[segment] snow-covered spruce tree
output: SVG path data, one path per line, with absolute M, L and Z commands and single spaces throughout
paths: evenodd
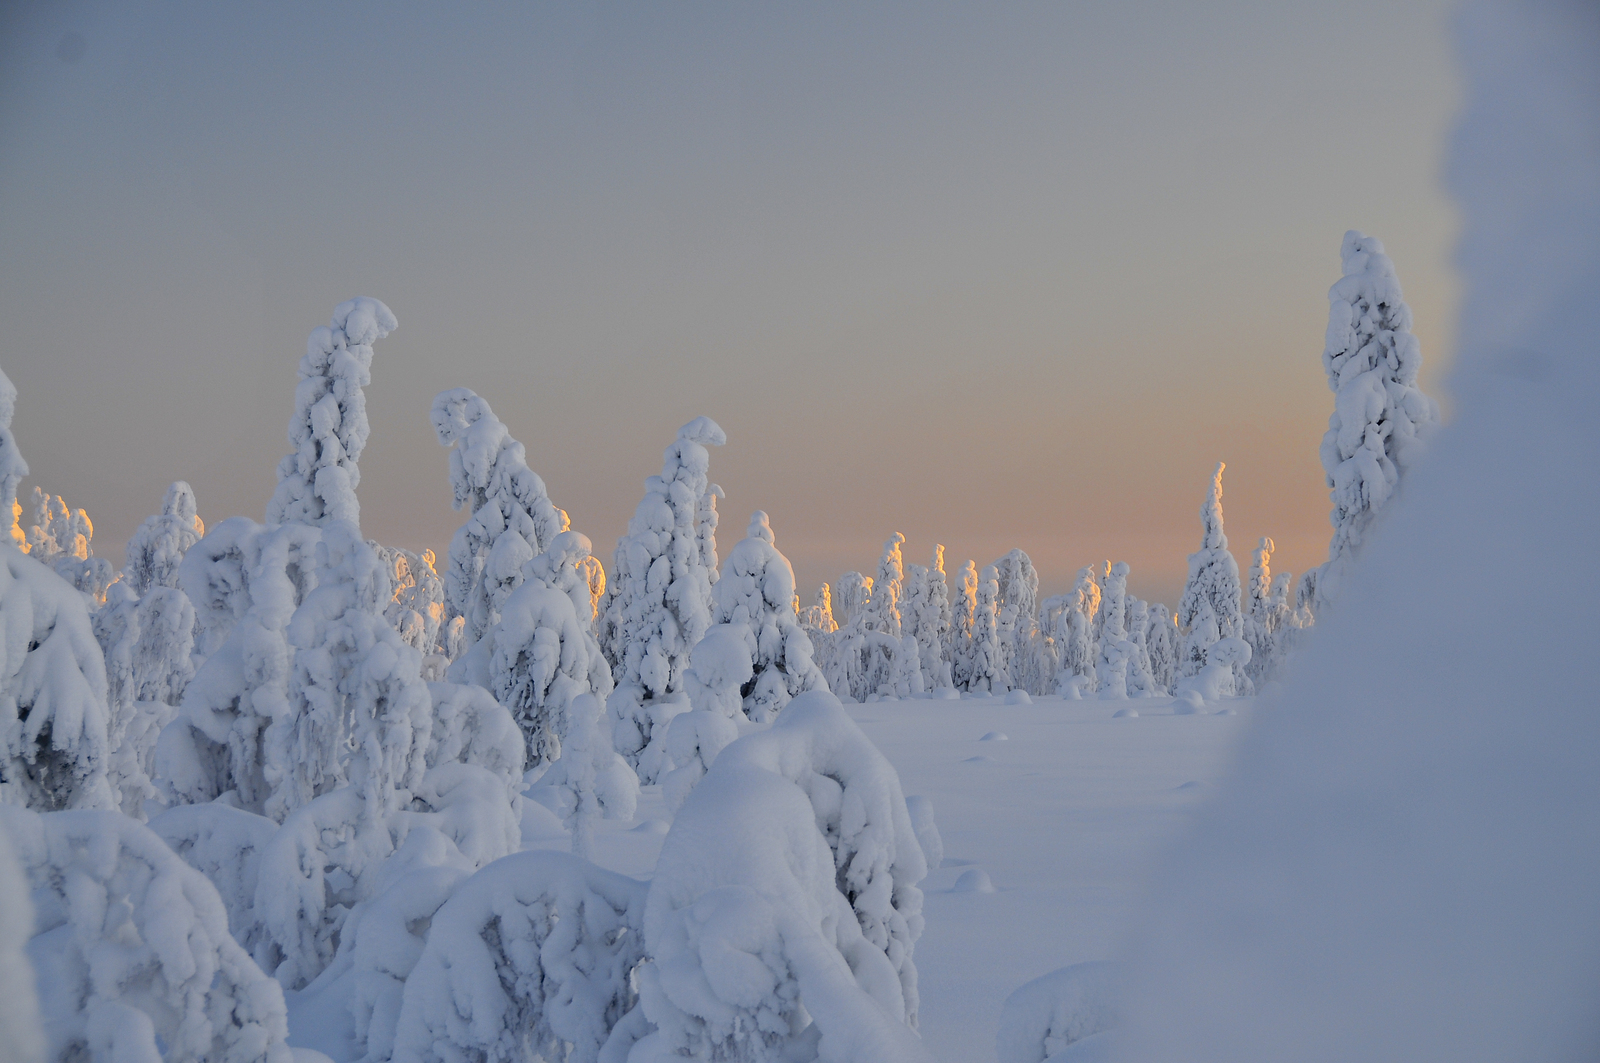
M 452 1063 L 541 1059 L 594 1063 L 635 1002 L 631 975 L 642 959 L 645 884 L 560 852 L 532 851 L 513 854 L 486 867 L 461 884 L 433 916 L 426 946 L 405 982 L 394 1038 L 393 1063 Z M 603 1056 L 619 1062 L 627 1057 L 624 1049 Z
M 1034 694 L 1044 694 L 1054 679 L 1054 668 L 1050 658 L 1050 648 L 1037 623 L 1038 574 L 1030 558 L 1023 550 L 1014 549 L 993 564 L 998 576 L 1003 650 L 1008 673 L 1014 686 Z
M 959 578 L 956 597 L 953 603 L 949 653 L 953 683 L 958 690 L 970 690 L 973 671 L 973 642 L 979 581 L 975 563 L 969 559 L 964 565 Z
M 134 533 L 126 546 L 126 563 L 120 582 L 128 585 L 135 595 L 142 596 L 153 587 L 177 588 L 180 563 L 189 549 L 205 535 L 205 527 L 197 512 L 197 506 L 193 490 L 187 482 L 175 481 L 167 490 L 161 513 L 147 518 Z
M 670 811 L 677 812 L 721 750 L 738 737 L 737 722 L 745 719 L 741 690 L 752 681 L 757 638 L 745 623 L 736 622 L 713 625 L 695 646 L 685 680 L 692 709 L 673 718 L 666 737 L 666 753 L 672 767 L 661 776 L 662 794 Z
M 904 572 L 902 548 L 906 538 L 896 531 L 884 544 L 884 548 L 865 608 L 868 629 L 882 632 L 897 639 L 902 635 L 902 619 L 900 601 L 904 593 Z
M 481 684 L 509 709 L 523 731 L 530 768 L 549 763 L 560 755 L 569 706 L 580 696 L 591 694 L 603 699 L 613 690 L 609 668 L 592 633 L 592 606 L 583 561 L 591 556 L 592 546 L 586 536 L 570 530 L 556 535 L 547 550 L 524 567 L 524 580 L 500 606 L 500 620 L 449 670 L 453 681 Z
M 1415 444 L 1438 424 L 1438 406 L 1416 386 L 1421 362 L 1420 343 L 1410 331 L 1413 316 L 1403 299 L 1393 265 L 1379 241 L 1352 229 L 1344 235 L 1341 250 L 1343 276 L 1329 290 L 1330 307 L 1323 363 L 1336 404 L 1320 449 L 1334 508 L 1329 516 L 1334 528 L 1328 559 L 1316 579 L 1316 609 L 1336 600 L 1347 569 L 1362 550 L 1379 511 L 1398 488 L 1401 476 L 1416 453 Z
M 895 772 L 828 692 L 813 691 L 796 698 L 771 728 L 746 736 L 723 750 L 673 822 L 645 900 L 644 935 L 649 961 L 639 969 L 640 1011 L 619 1026 L 609 1050 L 634 1063 L 663 1063 L 679 1059 L 779 1060 L 795 1055 L 838 1063 L 893 1063 L 930 1058 L 914 1035 L 918 996 L 912 952 L 922 927 L 920 882 L 927 870 Z M 717 958 L 738 955 L 737 969 Z
M 595 823 L 602 818 L 630 820 L 635 812 L 639 791 L 637 775 L 613 749 L 600 700 L 593 694 L 585 693 L 575 698 L 567 709 L 567 730 L 559 756 L 535 785 L 549 794 L 551 804 L 571 834 L 573 855 L 589 859 Z
M 108 783 L 109 717 L 104 661 L 82 596 L 56 574 L 10 545 L 0 545 L 0 621 L 5 636 L 0 646 L 0 800 L 44 811 L 72 808 L 113 808 L 117 802 Z
M 21 482 L 29 473 L 29 468 L 22 456 L 10 427 L 13 419 L 18 395 L 15 386 L 0 369 L 0 497 L 11 520 L 11 536 L 0 545 L 9 544 L 24 552 L 28 549 L 27 537 L 20 524 L 21 507 L 17 497 L 17 492 Z
M 824 581 L 817 590 L 813 604 L 799 611 L 799 621 L 816 643 L 817 636 L 827 636 L 838 630 L 838 625 L 833 615 L 830 585 Z
M 196 615 L 185 593 L 175 588 L 153 583 L 142 597 L 137 597 L 126 579 L 110 586 L 106 605 L 92 616 L 92 625 L 104 657 L 108 688 L 108 742 L 111 753 L 107 771 L 123 812 L 143 821 L 145 799 L 158 796 L 150 780 L 156 743 L 161 730 L 176 717 L 180 700 L 195 671 L 191 657 Z
M 450 449 L 450 477 L 456 510 L 466 509 L 470 519 L 453 535 L 443 582 L 451 615 L 464 617 L 467 643 L 477 641 L 498 619 L 499 607 L 521 581 L 522 565 L 548 548 L 556 536 L 570 527 L 565 513 L 552 504 L 543 480 L 527 466 L 525 449 L 494 414 L 487 402 L 469 389 L 457 388 L 438 394 L 429 413 L 440 444 Z
M 1064 695 L 1081 696 L 1082 689 L 1094 689 L 1097 643 L 1094 637 L 1095 619 L 1099 612 L 1102 592 L 1092 566 L 1085 566 L 1079 571 L 1074 588 L 1067 596 L 1064 606 L 1057 615 L 1055 634 L 1057 661 L 1056 691 Z
M 387 548 L 369 540 L 389 573 L 393 590 L 383 614 L 406 642 L 426 657 L 438 654 L 440 629 L 446 614 L 443 584 L 434 567 L 435 556 L 430 549 L 419 553 L 401 548 Z
M 104 603 L 106 589 L 117 577 L 111 562 L 93 555 L 93 525 L 85 509 L 72 510 L 60 496 L 51 496 L 35 486 L 33 493 L 35 523 L 27 532 L 25 550 L 36 560 L 45 564 L 84 595 L 87 606 L 93 612 Z
M 834 615 L 840 629 L 848 626 L 859 611 L 865 607 L 871 597 L 874 582 L 872 578 L 853 571 L 844 574 L 840 579 L 835 589 L 834 602 Z
M 1145 697 L 1163 695 L 1167 691 L 1157 686 L 1148 652 L 1149 604 L 1141 599 L 1132 598 L 1128 614 L 1127 637 L 1135 650 L 1130 657 L 1128 676 L 1128 688 L 1131 697 Z
M 39 904 L 30 958 L 34 960 L 51 1060 L 168 1061 L 192 1063 L 290 1063 L 285 1003 L 279 986 L 267 978 L 229 934 L 226 909 L 214 885 L 174 854 L 151 830 L 120 814 L 98 810 L 40 814 L 0 805 L 0 830 L 9 833 Z
M 929 612 L 926 618 L 919 618 L 917 630 L 926 687 L 931 690 L 952 688 L 951 661 L 949 648 L 953 621 L 953 612 L 944 564 L 944 546 L 936 543 L 928 572 L 928 595 Z
M 1125 624 L 1126 588 L 1129 566 L 1123 562 L 1117 562 L 1111 569 L 1105 582 L 1101 606 L 1102 620 L 1096 667 L 1097 693 L 1102 700 L 1124 699 L 1128 697 L 1130 663 L 1137 651 L 1128 638 Z
M 726 443 L 725 432 L 707 417 L 699 417 L 682 427 L 664 454 L 662 474 L 647 479 L 645 494 L 616 550 L 613 577 L 617 588 L 609 607 L 622 653 L 616 688 L 606 702 L 615 748 L 637 769 L 642 783 L 653 783 L 660 768 L 665 728 L 672 716 L 689 708 L 682 686 L 690 650 L 713 622 L 712 575 L 706 560 L 714 555 L 714 546 L 706 541 L 708 513 L 715 509 L 702 501 L 710 490 L 708 447 Z
M 967 689 L 1003 693 L 1011 688 L 1010 678 L 1004 667 L 1005 653 L 1001 638 L 998 599 L 999 588 L 997 571 L 993 565 L 985 567 L 977 583 L 969 674 Z
M 795 696 L 805 691 L 826 687 L 826 682 L 813 657 L 813 646 L 796 613 L 793 568 L 777 547 L 766 513 L 758 510 L 752 514 L 746 538 L 738 542 L 727 554 L 720 578 L 713 588 L 716 624 L 743 624 L 753 633 L 756 644 L 751 677 L 743 699 L 744 714 L 753 722 L 768 722 Z
M 1290 581 L 1287 573 L 1282 574 L 1274 581 L 1269 563 L 1275 546 L 1271 538 L 1262 537 L 1253 553 L 1246 589 L 1246 605 L 1242 637 L 1252 650 L 1247 672 L 1253 685 L 1258 688 L 1276 675 L 1283 647 L 1279 632 L 1288 626 L 1287 590 Z
M 307 341 L 307 352 L 299 364 L 294 413 L 289 428 L 290 452 L 278 466 L 278 486 L 267 507 L 265 521 L 270 525 L 297 523 L 319 526 L 335 520 L 359 524 L 359 506 L 355 492 L 359 479 L 358 461 L 369 434 L 363 388 L 371 381 L 372 344 L 397 328 L 396 318 L 383 303 L 365 296 L 337 305 L 329 326 L 314 329 Z
M 1239 638 L 1243 631 L 1242 591 L 1237 564 L 1228 549 L 1222 506 L 1222 479 L 1225 463 L 1219 462 L 1213 475 L 1206 499 L 1200 510 L 1203 532 L 1201 549 L 1188 557 L 1189 574 L 1178 612 L 1178 624 L 1186 636 L 1179 672 L 1184 677 L 1196 675 L 1206 662 L 1204 651 L 1213 637 L 1205 626 L 1195 624 L 1202 604 L 1209 607 L 1218 638 Z M 1236 677 L 1236 686 L 1241 694 L 1251 693 L 1250 681 L 1241 669 Z
M 1150 610 L 1146 632 L 1146 647 L 1156 694 L 1166 694 L 1171 692 L 1177 679 L 1178 638 L 1177 631 L 1171 612 L 1165 605 L 1159 604 Z

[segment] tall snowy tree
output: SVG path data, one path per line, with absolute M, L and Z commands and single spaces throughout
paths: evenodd
M 1378 513 L 1397 489 L 1403 473 L 1416 453 L 1415 446 L 1438 422 L 1437 404 L 1416 386 L 1422 359 L 1418 339 L 1411 333 L 1412 315 L 1403 298 L 1393 264 L 1379 241 L 1352 229 L 1344 235 L 1341 251 L 1343 275 L 1329 290 L 1330 307 L 1323 362 L 1336 403 L 1320 451 L 1334 507 L 1330 515 L 1334 528 L 1328 559 L 1317 576 L 1315 608 L 1321 608 L 1336 600 L 1347 569 L 1362 550 Z
M 21 482 L 29 473 L 29 467 L 21 455 L 10 426 L 14 417 L 17 394 L 16 387 L 0 369 L 0 498 L 11 521 L 9 543 L 26 552 L 27 547 L 26 534 L 20 525 L 21 507 L 17 497 L 17 492 Z
M 1273 539 L 1262 537 L 1253 553 L 1246 589 L 1246 607 L 1241 637 L 1251 648 L 1251 656 L 1246 670 L 1256 688 L 1275 676 L 1283 649 L 1279 630 L 1287 627 L 1289 610 L 1287 599 L 1289 573 L 1280 574 L 1274 581 L 1269 563 L 1275 546 Z
M 622 653 L 616 688 L 606 701 L 615 749 L 637 769 L 643 783 L 653 782 L 660 767 L 660 743 L 671 716 L 689 708 L 682 682 L 690 651 L 713 622 L 712 573 L 706 562 L 715 556 L 714 543 L 705 539 L 714 507 L 704 500 L 710 490 L 708 446 L 725 445 L 726 435 L 714 421 L 701 416 L 683 426 L 664 454 L 662 473 L 647 480 L 645 494 L 616 550 L 613 573 L 616 589 L 607 609 Z
M 828 636 L 839 629 L 833 614 L 830 585 L 825 582 L 819 586 L 814 599 L 814 604 L 801 610 L 799 614 L 801 625 L 808 631 L 815 642 L 819 636 Z
M 51 496 L 35 486 L 33 494 L 36 517 L 26 536 L 26 551 L 36 560 L 47 565 L 82 594 L 91 613 L 104 604 L 106 589 L 116 578 L 116 571 L 109 561 L 93 556 L 93 524 L 84 508 L 74 510 L 59 496 Z
M 975 563 L 969 559 L 963 564 L 952 609 L 951 641 L 949 650 L 953 681 L 957 689 L 970 690 L 973 671 L 973 639 L 979 580 Z
M 907 591 L 904 612 L 904 630 L 917 641 L 923 689 L 932 690 L 949 687 L 952 679 L 945 657 L 949 620 L 951 610 L 943 565 L 943 546 L 936 546 L 932 567 L 913 565 L 907 567 Z
M 906 538 L 896 531 L 885 543 L 866 607 L 868 629 L 881 632 L 897 639 L 901 637 L 902 619 L 900 601 L 904 593 L 904 569 L 902 548 Z
M 865 607 L 871 596 L 874 579 L 861 573 L 852 571 L 844 574 L 836 584 L 833 605 L 835 618 L 839 627 L 843 628 L 848 626 L 858 611 Z
M 467 641 L 477 641 L 497 620 L 500 606 L 521 581 L 522 565 L 547 550 L 555 537 L 569 528 L 568 516 L 551 502 L 543 480 L 527 466 L 525 449 L 494 414 L 488 403 L 469 389 L 459 388 L 441 392 L 433 402 L 430 417 L 440 444 L 450 449 L 450 477 L 456 510 L 466 509 L 470 518 L 453 536 L 443 580 L 451 615 L 464 617 Z
M 194 493 L 188 482 L 176 481 L 167 490 L 161 513 L 147 518 L 134 533 L 126 546 L 126 563 L 121 580 L 139 597 L 155 586 L 177 588 L 179 566 L 186 552 L 205 535 L 205 525 L 198 515 Z
M 1124 699 L 1128 697 L 1129 664 L 1136 649 L 1129 640 L 1125 624 L 1126 588 L 1129 566 L 1119 561 L 1111 568 L 1105 581 L 1101 607 L 1102 622 L 1097 652 L 1096 675 L 1096 689 L 1100 699 Z
M 826 682 L 814 659 L 814 649 L 796 614 L 793 569 L 786 557 L 777 548 L 766 512 L 753 512 L 746 536 L 728 552 L 720 578 L 713 588 L 716 624 L 744 624 L 754 635 L 756 644 L 751 678 L 743 698 L 743 712 L 754 722 L 768 722 L 794 697 L 808 690 L 826 688 Z
M 1171 693 L 1177 678 L 1177 670 L 1179 647 L 1177 631 L 1171 611 L 1165 605 L 1159 604 L 1150 610 L 1146 635 L 1146 650 L 1150 663 L 1155 692 L 1161 694 Z
M 1069 688 L 1094 687 L 1097 653 L 1094 621 L 1099 612 L 1102 594 L 1092 566 L 1086 566 L 1079 570 L 1075 585 L 1057 616 L 1055 632 L 1058 666 L 1055 689 L 1065 694 Z
M 1185 677 L 1197 675 L 1206 663 L 1205 650 L 1215 638 L 1239 638 L 1243 631 L 1242 592 L 1237 564 L 1229 550 L 1224 528 L 1222 501 L 1222 479 L 1225 463 L 1219 462 L 1213 475 L 1208 493 L 1200 512 L 1203 530 L 1201 549 L 1188 557 L 1189 574 L 1178 612 L 1178 622 L 1185 635 L 1184 649 L 1178 674 Z M 1249 681 L 1241 667 L 1234 680 L 1241 693 L 1249 692 Z M 1207 607 L 1212 617 L 1212 626 L 1197 623 L 1202 605 Z M 1217 635 L 1209 634 L 1213 625 Z
M 1002 693 L 1010 689 L 1011 683 L 1004 666 L 1005 652 L 1001 641 L 998 572 L 993 565 L 986 567 L 976 582 L 969 670 L 966 689 Z
M 1038 628 L 1038 574 L 1030 557 L 1021 549 L 1014 549 L 993 564 L 999 574 L 1002 631 L 1008 671 L 1015 687 L 1036 694 L 1046 693 L 1054 678 L 1054 664 L 1046 634 Z
M 265 512 L 268 525 L 294 522 L 318 526 L 337 519 L 359 524 L 359 505 L 354 492 L 359 482 L 358 462 L 369 433 L 363 388 L 371 381 L 372 344 L 397 328 L 396 318 L 382 302 L 361 296 L 336 306 L 330 325 L 313 330 L 308 340 L 306 356 L 301 360 L 289 435 L 292 451 L 278 467 L 278 486 Z

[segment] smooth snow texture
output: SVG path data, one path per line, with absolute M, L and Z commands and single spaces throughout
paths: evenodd
M 1121 967 L 1105 960 L 1067 966 L 1027 983 L 1008 996 L 1002 1013 L 997 1040 L 998 1063 L 1038 1063 L 1058 1059 L 1068 1047 L 1117 1026 L 1120 1020 L 1120 999 L 1125 975 Z
M 34 912 L 26 876 L 12 849 L 7 830 L 0 828 L 0 1032 L 0 1063 L 44 1063 L 45 1044 L 32 968 L 25 950 L 27 942 L 34 932 Z
M 365 296 L 337 305 L 329 326 L 314 329 L 307 341 L 307 352 L 300 362 L 294 414 L 287 432 L 292 451 L 282 459 L 278 468 L 278 486 L 267 506 L 265 520 L 270 525 L 293 522 L 317 525 L 336 520 L 359 524 L 359 505 L 355 492 L 360 477 L 358 463 L 369 434 L 363 387 L 371 382 L 372 344 L 397 328 L 396 318 L 383 303 Z
M 213 884 L 179 858 L 149 829 L 116 812 L 80 811 L 39 814 L 11 806 L 0 806 L 0 824 L 8 831 L 33 888 L 37 926 L 28 950 L 35 969 L 51 1059 L 97 1058 L 119 1063 L 259 1063 L 290 1063 L 285 1005 L 280 987 L 264 975 L 228 933 L 226 910 Z
M 1218 790 L 1199 827 L 1173 854 L 1145 926 L 1134 1040 L 1122 1058 L 1148 1063 L 1328 1061 L 1491 1063 L 1591 1059 L 1600 1053 L 1594 989 L 1600 982 L 1600 787 L 1600 728 L 1591 676 L 1571 663 L 1594 658 L 1600 563 L 1594 540 L 1600 497 L 1592 456 L 1600 452 L 1600 303 L 1600 7 L 1575 0 L 1469 4 L 1458 23 L 1468 93 L 1449 172 L 1466 220 L 1460 259 L 1466 283 L 1456 377 L 1457 419 L 1437 435 L 1341 590 L 1337 609 L 1308 641 L 1278 702 L 1247 738 L 1234 777 Z M 1514 559 L 1561 558 L 1560 579 L 1522 581 L 1513 620 L 1483 608 L 1485 588 L 1501 586 Z

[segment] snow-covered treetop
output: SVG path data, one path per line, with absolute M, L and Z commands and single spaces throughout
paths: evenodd
M 1222 478 L 1226 465 L 1219 461 L 1213 476 L 1208 494 L 1200 512 L 1203 528 L 1203 537 L 1202 548 L 1206 550 L 1228 550 L 1228 543 L 1224 529 L 1222 506 Z
M 4 507 L 0 514 L 11 516 L 11 540 L 19 547 L 25 540 L 17 519 L 21 511 L 15 496 L 21 481 L 30 471 L 21 455 L 10 427 L 14 415 L 17 392 L 9 378 L 0 369 L 0 506 Z
M 338 305 L 329 326 L 316 328 L 308 339 L 307 352 L 300 362 L 294 414 L 287 434 L 293 451 L 279 463 L 278 486 L 266 509 L 267 524 L 297 522 L 320 526 L 334 519 L 359 524 L 359 506 L 354 492 L 359 482 L 358 460 L 369 435 L 363 388 L 369 383 L 373 343 L 394 331 L 398 323 L 389 308 L 374 298 L 360 297 Z
M 1335 409 L 1320 448 L 1334 507 L 1330 516 L 1335 529 L 1328 556 L 1333 578 L 1320 580 L 1317 599 L 1324 602 L 1336 593 L 1341 569 L 1360 547 L 1373 517 L 1395 490 L 1412 444 L 1438 423 L 1437 405 L 1416 386 L 1421 360 L 1419 340 L 1410 332 L 1412 314 L 1403 300 L 1394 267 L 1379 241 L 1354 230 L 1345 233 L 1341 250 L 1343 276 L 1329 291 L 1330 308 L 1323 361 L 1331 390 L 1336 394 Z
M 187 482 L 177 480 L 168 487 L 161 513 L 147 518 L 130 539 L 126 548 L 126 566 L 122 577 L 135 594 L 142 595 L 153 586 L 178 587 L 178 568 L 188 549 L 204 536 L 205 526 L 197 514 L 197 504 L 193 490 Z

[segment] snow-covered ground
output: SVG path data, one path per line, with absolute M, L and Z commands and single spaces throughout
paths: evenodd
M 970 696 L 961 700 L 908 699 L 845 706 L 895 767 L 906 793 L 930 799 L 946 855 L 924 883 L 926 928 L 914 954 L 920 976 L 922 1038 L 938 1059 L 954 1063 L 993 1060 L 1001 1006 L 1006 996 L 1025 982 L 1064 965 L 1110 957 L 1128 927 L 1149 862 L 1226 769 L 1230 751 L 1253 712 L 1254 699 L 1229 700 L 1233 714 L 1175 715 L 1172 698 L 1112 702 L 1036 698 L 1030 705 Z M 658 786 L 645 787 L 634 820 L 599 823 L 593 856 L 603 867 L 646 880 L 655 865 L 669 818 Z M 348 1042 L 347 979 L 290 996 L 291 1044 L 319 1049 L 339 1061 L 357 1058 Z M 567 850 L 569 838 L 553 815 L 530 801 L 524 823 L 525 846 Z M 1114 717 L 1131 705 L 1138 717 Z

